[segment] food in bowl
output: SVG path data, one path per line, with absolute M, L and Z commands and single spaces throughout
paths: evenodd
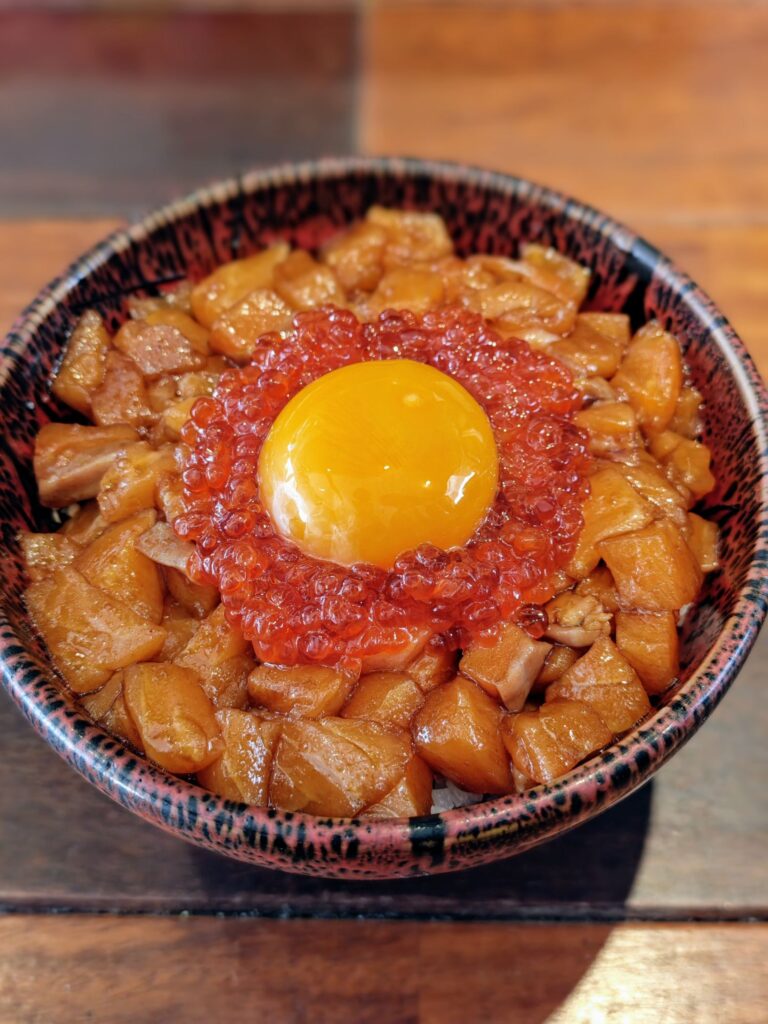
M 138 299 L 113 338 L 95 312 L 85 314 L 70 338 L 52 389 L 89 423 L 48 423 L 36 439 L 35 468 L 41 500 L 68 515 L 59 533 L 22 536 L 30 583 L 26 603 L 56 667 L 92 719 L 169 771 L 189 776 L 228 799 L 327 816 L 403 817 L 553 781 L 636 725 L 678 675 L 678 617 L 697 597 L 704 574 L 717 568 L 717 528 L 692 509 L 714 486 L 709 451 L 700 441 L 701 395 L 688 383 L 679 344 L 654 321 L 632 334 L 625 314 L 582 310 L 590 272 L 552 249 L 524 244 L 518 260 L 479 254 L 459 259 L 439 216 L 377 207 L 315 254 L 278 243 L 155 299 Z

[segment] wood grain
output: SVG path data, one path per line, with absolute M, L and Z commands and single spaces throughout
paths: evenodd
M 52 1024 L 91 1020 L 122 1024 L 221 1022 L 270 1017 L 284 1024 L 304 1022 L 376 1024 L 464 1024 L 468 1021 L 568 1024 L 712 1024 L 761 1024 L 768 995 L 768 977 L 763 969 L 768 951 L 768 925 L 665 926 L 463 925 L 368 922 L 265 922 L 231 919 L 104 918 L 11 916 L 0 921 L 0 1020 Z
M 74 212 L 85 215 L 135 214 L 182 194 L 210 179 L 224 177 L 255 165 L 348 150 L 353 143 L 355 13 L 344 9 L 257 10 L 249 12 L 133 11 L 125 3 L 121 12 L 44 11 L 21 9 L 0 14 L 0 135 L 3 155 L 0 165 L 0 215 L 11 216 Z
M 575 3 L 458 3 L 441 6 L 395 2 L 373 5 L 367 20 L 360 140 L 363 150 L 455 159 L 516 173 L 558 187 L 645 231 L 661 220 L 687 224 L 765 223 L 768 215 L 768 134 L 765 130 L 764 98 L 768 92 L 768 5 L 750 2 L 635 0 L 630 3 L 583 2 Z

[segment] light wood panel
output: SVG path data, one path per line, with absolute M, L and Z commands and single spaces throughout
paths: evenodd
M 516 173 L 558 187 L 647 232 L 661 219 L 688 224 L 753 223 L 768 216 L 768 133 L 765 128 L 764 98 L 768 93 L 768 5 L 751 2 L 636 0 L 630 3 L 453 3 L 436 8 L 433 4 L 390 2 L 371 5 L 367 19 L 360 138 L 364 151 L 450 158 Z
M 0 1020 L 61 1024 L 90 1020 L 122 1024 L 224 1022 L 268 1018 L 289 1024 L 310 1020 L 327 1024 L 465 1024 L 469 1021 L 565 1024 L 707 1024 L 762 1024 L 768 992 L 768 925 L 618 926 L 520 925 L 359 922 L 265 922 L 246 919 L 35 917 L 13 916 L 0 920 Z

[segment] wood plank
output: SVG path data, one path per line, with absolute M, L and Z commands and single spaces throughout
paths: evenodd
M 764 966 L 768 950 L 768 925 L 657 926 L 420 924 L 381 922 L 269 922 L 234 919 L 189 918 L 35 917 L 13 916 L 0 920 L 0 1017 L 5 1020 L 56 1024 L 78 1020 L 108 1020 L 112 1023 L 233 1021 L 267 1014 L 282 1022 L 321 1022 L 461 1024 L 467 1020 L 604 1024 L 719 1024 L 725 1011 L 729 1024 L 756 1024 L 764 1020 L 768 981 Z
M 96 909 L 239 911 L 263 914 L 378 915 L 526 918 L 535 917 L 658 917 L 767 915 L 768 902 L 763 849 L 768 823 L 768 750 L 763 740 L 768 728 L 763 692 L 768 643 L 766 633 L 724 704 L 707 726 L 657 776 L 652 784 L 583 829 L 519 858 L 458 876 L 371 886 L 308 880 L 251 869 L 189 847 L 128 815 L 64 767 L 51 750 L 35 737 L 3 696 L 0 703 L 0 820 L 5 822 L 0 850 L 0 906 Z M 766 297 L 754 286 L 760 267 L 768 264 L 768 228 L 668 227 L 659 228 L 653 240 L 672 252 L 713 293 L 742 329 L 766 373 L 768 353 Z M 8 325 L 18 309 L 74 256 L 114 227 L 114 222 L 35 222 L 4 223 L 0 228 L 0 327 Z
M 631 4 L 598 2 L 525 4 L 459 3 L 441 7 L 438 16 L 432 4 L 395 2 L 373 5 L 367 19 L 360 123 L 362 150 L 454 159 L 512 172 L 558 187 L 647 232 L 661 219 L 687 223 L 765 222 L 768 209 L 768 144 L 763 100 L 768 91 L 768 6 L 751 2 L 636 0 Z
M 356 13 L 351 9 L 260 10 L 248 12 L 128 11 L 117 12 L 37 11 L 24 9 L 0 13 L 0 132 L 4 154 L 0 170 L 0 215 L 15 216 L 75 211 L 81 214 L 128 215 L 145 210 L 212 179 L 227 176 L 250 166 L 350 149 L 353 136 Z

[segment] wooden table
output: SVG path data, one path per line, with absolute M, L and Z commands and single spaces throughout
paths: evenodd
M 106 0 L 103 11 L 56 13 L 33 4 L 0 16 L 0 323 L 5 324 L 64 263 L 118 222 L 200 181 L 255 163 L 335 151 L 392 152 L 463 160 L 528 175 L 591 201 L 627 221 L 680 261 L 715 296 L 768 373 L 768 4 L 754 0 L 583 0 L 577 3 L 305 3 L 233 13 L 202 11 L 121 14 Z M 429 1022 L 478 1021 L 699 1024 L 768 1020 L 768 788 L 767 635 L 710 723 L 646 787 L 587 826 L 527 855 L 470 873 L 402 883 L 340 884 L 254 870 L 179 843 L 122 811 L 76 776 L 27 728 L 7 699 L 0 703 L 0 1022 L 226 1021 L 271 1015 L 277 1021 Z

